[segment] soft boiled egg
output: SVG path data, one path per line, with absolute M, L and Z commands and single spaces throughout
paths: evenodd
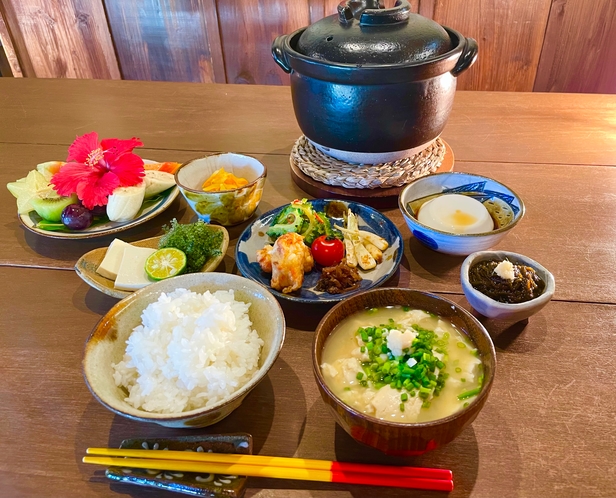
M 457 194 L 444 194 L 425 203 L 420 209 L 417 218 L 419 222 L 427 226 L 440 231 L 458 234 L 474 234 L 488 232 L 494 230 L 494 222 L 485 206 L 477 200 L 469 196 Z

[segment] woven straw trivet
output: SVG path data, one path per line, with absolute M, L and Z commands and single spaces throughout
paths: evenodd
M 446 148 L 444 142 L 439 138 L 421 152 L 413 156 L 392 162 L 373 165 L 366 165 L 343 162 L 327 155 L 316 148 L 305 136 L 301 136 L 295 143 L 292 150 L 290 159 L 304 174 L 324 184 L 356 189 L 368 189 L 398 187 L 404 186 L 416 178 L 435 172 L 441 164 L 445 155 Z

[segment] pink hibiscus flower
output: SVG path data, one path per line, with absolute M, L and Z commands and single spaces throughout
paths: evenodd
M 66 196 L 76 193 L 84 206 L 89 209 L 107 204 L 109 195 L 118 187 L 132 186 L 141 183 L 145 174 L 143 160 L 131 151 L 136 147 L 144 145 L 137 137 L 129 140 L 109 139 L 102 139 L 99 144 L 97 132 L 92 132 L 76 138 L 69 148 L 67 162 L 51 179 L 51 183 L 59 195 Z

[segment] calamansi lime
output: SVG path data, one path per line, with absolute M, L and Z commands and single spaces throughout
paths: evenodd
M 187 262 L 186 255 L 183 251 L 175 248 L 164 248 L 158 250 L 150 255 L 147 259 L 145 265 L 145 270 L 148 276 L 155 280 L 163 280 L 177 275 L 182 273 L 186 267 Z

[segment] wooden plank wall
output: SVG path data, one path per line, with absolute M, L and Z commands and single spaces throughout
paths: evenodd
M 534 91 L 605 93 L 616 93 L 616 0 L 553 0 L 536 81 L 534 87 Z
M 120 79 L 120 73 L 103 5 L 101 0 L 1 0 L 2 13 L 8 27 L 25 76 L 83 78 Z
M 208 82 L 226 82 L 215 0 L 104 0 L 110 26 L 118 56 L 123 78 L 134 80 Z
M 279 34 L 286 34 L 335 13 L 338 0 L 0 0 L 0 12 L 4 17 L 24 76 L 118 78 L 148 80 L 269 84 L 289 84 L 289 77 L 274 63 L 270 53 L 271 42 Z M 411 0 L 413 10 L 478 40 L 480 48 L 478 63 L 458 79 L 458 88 L 466 90 L 616 92 L 616 0 L 531 0 L 524 2 L 513 0 Z M 392 6 L 396 0 L 384 0 L 385 6 Z
M 458 78 L 458 89 L 467 90 L 520 91 L 532 91 L 550 8 L 551 0 L 516 1 L 504 0 L 467 0 L 463 2 L 435 0 L 420 0 L 420 13 L 460 32 L 465 36 L 475 38 L 478 42 L 480 50 L 478 60 L 475 65 Z

